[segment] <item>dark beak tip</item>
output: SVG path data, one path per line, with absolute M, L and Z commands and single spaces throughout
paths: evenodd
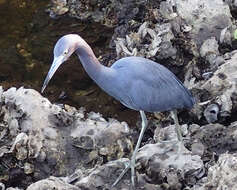
M 47 85 L 44 83 L 41 89 L 41 94 L 43 94 L 45 89 Z
M 43 85 L 42 89 L 41 87 L 41 94 L 43 94 L 46 87 L 46 85 Z

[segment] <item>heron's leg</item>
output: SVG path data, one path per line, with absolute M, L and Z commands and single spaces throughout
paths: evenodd
M 183 140 L 182 135 L 181 128 L 178 121 L 177 112 L 178 111 L 175 110 L 171 111 L 171 115 L 175 123 L 175 128 L 178 140 L 178 141 L 182 142 Z
M 141 142 L 142 139 L 146 128 L 148 123 L 147 120 L 146 116 L 144 112 L 145 111 L 140 111 L 140 113 L 142 120 L 142 127 L 137 143 L 130 162 L 128 165 L 126 165 L 125 169 L 123 171 L 117 179 L 113 184 L 112 187 L 114 187 L 121 179 L 128 170 L 130 167 L 131 169 L 131 178 L 132 186 L 135 187 L 135 161 L 137 152 L 140 146 Z
M 131 166 L 131 164 L 130 163 L 126 163 L 125 166 L 125 168 L 116 180 L 112 185 L 113 188 L 121 179 L 124 175 L 129 169 Z
M 144 112 L 145 111 L 140 111 L 140 113 L 142 121 L 142 127 L 137 143 L 131 159 L 131 177 L 132 185 L 135 186 L 135 161 L 137 152 L 140 146 L 141 142 L 142 139 L 148 123 L 146 116 Z

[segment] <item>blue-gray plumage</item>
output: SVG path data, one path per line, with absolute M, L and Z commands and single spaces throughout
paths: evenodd
M 142 137 L 147 126 L 147 120 L 144 111 L 149 112 L 171 111 L 175 123 L 178 140 L 182 141 L 182 137 L 178 122 L 176 112 L 174 110 L 181 108 L 191 108 L 194 104 L 194 100 L 191 94 L 176 77 L 173 73 L 163 66 L 151 60 L 140 57 L 127 57 L 120 59 L 114 63 L 111 67 L 107 67 L 100 64 L 89 45 L 78 35 L 74 34 L 68 34 L 59 39 L 54 48 L 54 60 L 43 85 L 41 92 L 43 92 L 49 81 L 59 66 L 69 58 L 73 52 L 76 52 L 84 68 L 89 75 L 103 90 L 129 108 L 140 111 L 142 122 L 142 129 L 129 165 L 119 177 L 113 185 L 117 183 L 128 169 L 131 168 L 132 178 L 131 178 L 133 187 L 134 186 L 135 170 L 135 158 L 142 139 Z
M 127 57 L 119 60 L 114 63 L 111 68 L 116 71 L 113 81 L 108 87 L 109 92 L 106 89 L 107 85 L 104 90 L 108 92 L 112 96 L 119 100 L 123 104 L 132 109 L 137 110 L 141 110 L 149 112 L 154 112 L 167 111 L 176 109 L 181 108 L 191 108 L 194 102 L 191 94 L 182 84 L 176 77 L 173 73 L 163 66 L 152 61 L 141 57 Z M 112 89 L 109 88 L 113 85 Z M 103 83 L 102 86 L 103 89 Z

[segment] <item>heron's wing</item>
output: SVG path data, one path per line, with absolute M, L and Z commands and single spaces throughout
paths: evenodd
M 183 85 L 180 81 L 173 73 L 163 66 L 152 61 L 147 59 L 134 57 L 130 57 L 128 58 L 121 59 L 122 61 L 112 66 L 114 68 L 119 72 L 121 86 L 120 87 L 120 94 L 123 94 L 125 96 L 119 97 L 120 101 L 128 107 L 132 108 L 136 110 L 141 110 L 153 112 L 156 111 L 166 111 L 174 109 L 183 108 L 190 108 L 194 105 L 194 100 L 191 94 Z

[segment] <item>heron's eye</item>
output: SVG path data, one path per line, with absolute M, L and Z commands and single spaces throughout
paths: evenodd
M 66 50 L 62 53 L 65 55 L 68 54 L 68 50 Z

